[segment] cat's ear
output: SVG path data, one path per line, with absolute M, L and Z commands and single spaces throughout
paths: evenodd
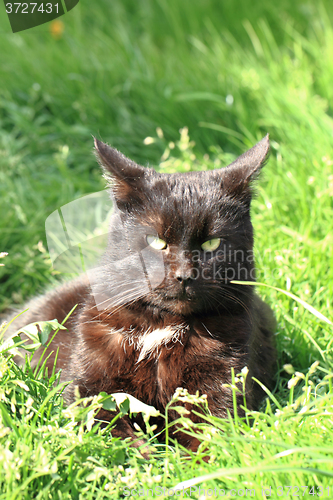
M 223 169 L 221 171 L 223 175 L 222 185 L 224 193 L 239 197 L 244 201 L 250 202 L 252 193 L 251 184 L 257 177 L 267 158 L 269 151 L 269 136 L 268 134 L 252 148 L 241 155 L 232 163 Z
M 107 179 L 111 180 L 111 189 L 116 199 L 119 208 L 125 207 L 141 200 L 141 189 L 145 174 L 146 169 L 126 157 L 120 152 L 95 138 L 94 139 L 96 156 L 106 175 Z

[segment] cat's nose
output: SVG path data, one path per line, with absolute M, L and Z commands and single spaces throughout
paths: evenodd
M 180 262 L 173 269 L 173 278 L 179 282 L 183 287 L 185 287 L 195 280 L 196 275 L 195 273 L 196 269 L 194 269 L 193 263 L 189 260 L 184 260 Z
M 176 277 L 177 281 L 181 283 L 186 286 L 189 282 L 193 280 L 193 277 L 191 276 L 181 275 L 177 275 Z
M 195 279 L 193 267 L 189 265 L 190 266 L 181 266 L 177 269 L 175 271 L 175 279 L 184 286 L 186 286 Z

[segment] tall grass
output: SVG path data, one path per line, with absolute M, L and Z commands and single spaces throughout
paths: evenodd
M 253 205 L 258 281 L 293 292 L 332 320 L 333 274 L 333 157 L 332 148 L 333 56 L 332 4 L 328 2 L 249 2 L 187 1 L 100 1 L 93 7 L 82 2 L 62 19 L 66 27 L 61 39 L 53 39 L 47 26 L 13 35 L 4 16 L 0 21 L 1 71 L 0 102 L 0 252 L 8 252 L 0 269 L 0 309 L 19 304 L 57 278 L 45 249 L 44 220 L 57 207 L 104 186 L 92 152 L 92 133 L 114 145 L 137 161 L 164 169 L 181 168 L 187 161 L 210 168 L 221 167 L 269 131 L 272 145 L 270 160 L 265 167 Z M 279 486 L 306 486 L 318 488 L 332 485 L 332 328 L 285 295 L 263 286 L 258 292 L 274 307 L 278 321 L 277 340 L 279 363 L 275 390 L 259 413 L 254 414 L 252 427 L 240 420 L 215 421 L 203 432 L 204 442 L 200 455 L 187 460 L 177 448 L 168 454 L 159 448 L 154 459 L 145 463 L 138 453 L 104 433 L 87 433 L 66 421 L 58 391 L 53 392 L 46 413 L 43 398 L 57 383 L 31 371 L 21 372 L 11 361 L 1 357 L 1 380 L 0 461 L 5 472 L 0 479 L 2 498 L 117 498 L 125 485 L 170 487 L 196 476 L 212 475 L 201 484 L 230 488 L 253 487 L 258 497 L 271 485 L 276 498 Z M 169 158 L 159 166 L 160 159 L 171 141 L 179 141 L 179 129 L 186 125 L 195 144 L 187 143 L 171 150 Z M 201 462 L 206 446 L 212 459 L 209 463 Z M 143 142 L 147 135 L 156 139 L 147 146 Z M 199 498 L 199 492 L 193 490 L 192 498 Z
M 189 2 L 111 2 L 103 1 L 93 13 L 82 3 L 64 17 L 65 29 L 62 39 L 54 40 L 46 26 L 14 35 L 7 33 L 6 18 L 2 19 L 2 69 L 0 98 L 1 142 L 0 175 L 2 235 L 2 247 L 13 249 L 7 261 L 4 295 L 18 301 L 41 284 L 47 265 L 40 252 L 32 247 L 44 238 L 43 221 L 54 208 L 82 194 L 102 187 L 95 161 L 91 153 L 91 134 L 98 135 L 139 161 L 157 163 L 162 151 L 156 146 L 146 148 L 142 142 L 145 136 L 153 134 L 156 127 L 161 126 L 168 140 L 176 140 L 179 127 L 187 126 L 200 154 L 209 153 L 212 146 L 217 145 L 227 152 L 238 154 L 268 131 L 271 135 L 276 165 L 272 162 L 264 177 L 272 186 L 264 192 L 274 203 L 276 225 L 287 225 L 290 229 L 305 225 L 308 232 L 314 223 L 315 231 L 329 236 L 327 224 L 318 227 L 315 191 L 329 190 L 332 121 L 331 117 L 332 33 L 330 3 L 306 4 L 296 2 L 292 7 L 287 3 L 249 6 L 245 1 L 242 5 L 199 2 L 194 6 Z M 35 276 L 21 279 L 24 267 Z M 330 207 L 321 214 L 330 222 Z M 16 297 L 18 287 L 23 293 Z M 270 237 L 269 247 L 275 244 Z

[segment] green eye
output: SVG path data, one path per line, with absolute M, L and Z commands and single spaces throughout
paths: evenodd
M 163 240 L 153 235 L 147 235 L 146 240 L 148 244 L 149 245 L 156 250 L 162 250 L 166 248 L 167 247 L 167 243 Z
M 216 250 L 220 245 L 221 239 L 219 238 L 214 238 L 205 242 L 201 245 L 202 250 L 209 252 L 212 252 Z

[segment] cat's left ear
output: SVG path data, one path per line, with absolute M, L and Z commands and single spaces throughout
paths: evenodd
M 125 208 L 141 201 L 142 191 L 141 189 L 145 175 L 146 169 L 126 157 L 120 152 L 95 138 L 94 137 L 95 148 L 97 159 L 109 178 L 112 180 L 111 188 L 117 202 L 119 208 Z
M 250 201 L 252 192 L 251 187 L 252 181 L 256 179 L 268 156 L 270 144 L 269 143 L 269 136 L 268 134 L 252 148 L 241 155 L 232 163 L 223 169 L 220 170 L 223 176 L 222 184 L 224 192 L 231 195 L 235 195 L 246 200 Z

